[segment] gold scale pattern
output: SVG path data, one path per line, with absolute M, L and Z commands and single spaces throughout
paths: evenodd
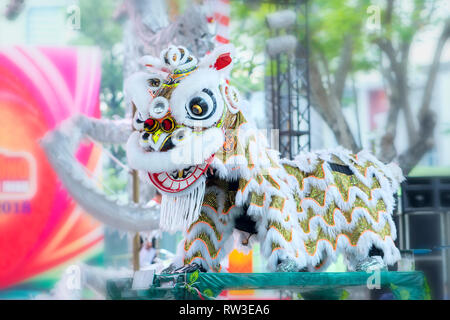
M 356 246 L 361 236 L 366 232 L 372 232 L 376 234 L 382 239 L 391 235 L 390 225 L 387 221 L 382 230 L 377 232 L 366 218 L 362 217 L 355 224 L 354 228 L 350 231 L 340 230 L 335 237 L 331 237 L 319 226 L 316 231 L 316 237 L 305 240 L 305 249 L 311 255 L 315 254 L 319 241 L 329 241 L 335 251 L 338 239 L 342 236 L 346 236 L 352 246 Z M 386 205 L 380 198 L 374 207 L 369 207 L 361 198 L 356 197 L 350 210 L 343 210 L 333 201 L 328 205 L 326 213 L 322 217 L 329 227 L 336 227 L 334 216 L 335 210 L 340 210 L 346 219 L 347 223 L 352 223 L 352 214 L 355 208 L 362 208 L 367 211 L 374 220 L 378 221 L 381 212 L 386 212 Z M 357 187 L 371 199 L 373 191 L 382 187 L 374 176 L 371 188 L 367 187 L 356 176 L 332 171 L 334 183 L 344 201 L 348 201 L 350 187 Z M 325 179 L 324 161 L 320 160 L 313 172 L 303 172 L 299 168 L 286 164 L 282 165 L 286 173 L 295 177 L 301 191 L 304 187 L 304 179 L 310 177 L 321 179 Z M 234 156 L 244 156 L 247 161 L 247 167 L 251 170 L 255 167 L 250 154 L 249 143 L 244 147 L 236 138 L 234 148 L 215 154 L 224 162 Z M 218 186 L 225 194 L 225 200 L 223 206 L 223 211 L 219 215 L 227 214 L 235 204 L 236 191 L 229 191 L 226 181 L 217 181 Z M 205 243 L 212 258 L 216 257 L 220 250 L 213 243 L 206 233 L 200 233 L 190 242 L 185 244 L 185 250 L 189 249 L 193 242 L 199 239 Z M 292 231 L 285 228 L 278 222 L 269 219 L 267 229 L 274 229 L 289 243 L 292 239 Z M 327 194 L 327 190 L 322 190 L 316 187 L 312 187 L 308 196 L 316 201 L 320 206 L 324 207 Z M 298 221 L 301 230 L 306 234 L 311 234 L 310 223 L 311 219 L 319 215 L 309 208 L 304 219 Z M 260 186 L 265 180 L 274 188 L 279 190 L 280 186 L 274 178 L 266 171 L 253 177 Z M 250 206 L 264 207 L 267 195 L 250 192 Z M 269 207 L 278 210 L 283 214 L 286 198 L 272 195 Z M 215 193 L 206 193 L 204 204 L 212 208 L 217 212 L 219 207 Z M 210 224 L 219 242 L 222 236 L 210 217 L 203 212 L 198 220 Z M 235 116 L 227 116 L 227 121 L 233 124 L 234 130 L 238 129 L 246 121 L 239 113 Z M 365 177 L 367 168 L 375 165 L 368 161 L 362 166 L 356 163 L 355 157 L 352 165 Z M 302 199 L 294 192 L 293 196 L 297 206 L 297 213 L 303 213 L 302 204 Z M 242 178 L 239 181 L 239 191 L 246 189 L 250 181 Z M 197 251 L 184 261 L 188 263 L 197 257 L 202 257 L 201 252 Z M 333 156 L 332 162 L 342 165 L 346 165 L 338 158 Z M 274 241 L 271 245 L 273 251 L 282 247 Z M 272 168 L 278 169 L 279 167 L 269 155 Z M 289 221 L 290 217 L 286 212 L 285 222 Z M 212 269 L 217 269 L 221 267 L 215 264 Z M 250 138 L 249 142 L 255 142 L 254 138 Z M 190 227 L 188 232 L 192 231 L 194 224 Z M 219 220 L 226 225 L 225 220 Z
M 204 197 L 201 213 L 199 217 L 188 229 L 188 234 L 194 231 L 195 237 L 190 241 L 185 241 L 184 248 L 185 252 L 187 253 L 195 241 L 200 241 L 204 243 L 212 260 L 216 259 L 221 249 L 216 247 L 209 234 L 202 232 L 196 233 L 195 226 L 201 223 L 208 225 L 213 231 L 216 237 L 217 242 L 220 243 L 223 239 L 223 233 L 218 230 L 218 227 L 212 218 L 208 214 L 206 208 L 212 209 L 213 214 L 219 214 L 219 222 L 222 226 L 221 230 L 227 223 L 227 218 L 226 216 L 235 203 L 236 191 L 230 190 L 227 182 L 223 180 L 214 180 L 209 183 L 215 186 L 221 190 L 225 195 L 222 212 L 218 212 L 220 208 L 217 195 L 215 192 L 207 192 Z M 192 254 L 186 255 L 184 259 L 184 264 L 190 264 L 194 259 L 198 258 L 205 259 L 200 251 L 196 251 Z M 219 261 L 214 261 L 211 267 L 215 271 L 219 271 L 221 267 Z
M 317 237 L 308 239 L 305 243 L 305 248 L 310 255 L 314 255 L 317 249 L 317 246 L 320 241 L 328 241 L 332 246 L 335 251 L 339 237 L 343 236 L 347 237 L 352 246 L 356 246 L 361 236 L 366 232 L 372 232 L 378 235 L 382 240 L 391 235 L 390 225 L 387 221 L 381 231 L 375 231 L 370 222 L 365 218 L 361 216 L 355 224 L 354 228 L 350 231 L 338 230 L 336 237 L 329 236 L 320 226 L 317 229 Z M 340 210 L 349 224 L 352 223 L 352 213 L 357 207 L 367 211 L 374 220 L 378 221 L 381 212 L 386 212 L 386 205 L 380 198 L 374 207 L 368 206 L 361 198 L 357 196 L 350 210 L 341 210 L 334 200 L 328 205 L 326 213 L 322 215 L 315 213 L 312 208 L 308 208 L 306 218 L 298 221 L 304 233 L 307 234 L 311 233 L 310 226 L 311 219 L 318 216 L 321 216 L 330 227 L 336 227 L 334 216 L 336 210 Z M 349 190 L 353 187 L 357 187 L 367 195 L 369 199 L 372 199 L 372 194 L 374 190 L 381 188 L 380 184 L 374 176 L 373 179 L 372 188 L 368 187 L 358 180 L 356 176 L 333 171 L 334 184 L 338 189 L 343 201 L 347 202 L 349 199 Z M 304 179 L 307 177 L 315 177 L 322 180 L 326 175 L 323 169 L 324 161 L 319 161 L 315 171 L 309 173 L 301 172 L 299 169 L 289 165 L 284 165 L 286 172 L 296 178 L 300 191 L 304 186 Z M 314 199 L 320 207 L 324 207 L 327 194 L 327 190 L 322 190 L 316 187 L 311 187 L 308 197 Z M 354 164 L 361 174 L 366 175 L 366 169 L 374 164 L 370 162 L 366 162 L 364 167 Z M 303 214 L 302 203 L 302 199 L 295 193 L 294 198 L 297 204 L 297 211 Z M 339 160 L 333 159 L 336 163 L 341 164 Z

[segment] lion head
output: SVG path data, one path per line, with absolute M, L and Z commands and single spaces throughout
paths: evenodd
M 127 156 L 131 167 L 148 172 L 150 180 L 161 192 L 174 194 L 188 190 L 195 184 L 206 171 L 214 158 L 214 154 L 225 144 L 225 120 L 238 112 L 239 95 L 235 89 L 227 84 L 226 77 L 232 65 L 234 51 L 231 45 L 220 47 L 199 61 L 196 57 L 192 56 L 186 48 L 172 46 L 162 52 L 160 59 L 146 55 L 141 60 L 151 72 L 139 72 L 133 75 L 126 81 L 125 88 L 137 110 L 133 122 L 136 131 L 131 135 L 127 144 Z
M 223 154 L 233 149 L 233 139 L 229 130 L 234 129 L 238 123 L 237 118 L 243 118 L 240 112 L 242 101 L 237 90 L 228 83 L 227 77 L 232 66 L 234 57 L 234 48 L 230 45 L 225 45 L 218 48 L 200 60 L 190 54 L 186 47 L 172 46 L 162 52 L 159 58 L 147 55 L 140 60 L 147 67 L 147 71 L 134 73 L 125 83 L 125 91 L 136 109 L 133 125 L 136 130 L 131 135 L 127 143 L 127 156 L 129 164 L 132 168 L 146 172 L 152 183 L 163 195 L 175 197 L 192 193 L 203 183 L 209 166 L 219 157 L 223 165 Z M 194 206 L 194 212 L 197 205 L 190 203 L 185 206 Z

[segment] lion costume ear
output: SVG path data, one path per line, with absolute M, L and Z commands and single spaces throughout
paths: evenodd
M 143 117 L 147 117 L 148 115 L 149 104 L 153 97 L 152 94 L 157 91 L 165 79 L 159 74 L 151 73 L 139 71 L 139 72 L 134 73 L 125 80 L 124 85 L 124 91 L 127 97 L 136 107 L 140 113 Z
M 220 73 L 224 75 L 228 75 L 232 68 L 235 55 L 235 47 L 231 44 L 227 44 L 218 47 L 208 54 L 200 61 L 199 66 L 201 68 L 209 68 L 217 70 Z
M 148 55 L 144 56 L 139 59 L 139 63 L 146 66 L 147 70 L 152 73 L 157 73 L 162 75 L 163 76 L 167 76 L 170 72 L 170 71 L 160 58 L 158 58 L 153 56 Z

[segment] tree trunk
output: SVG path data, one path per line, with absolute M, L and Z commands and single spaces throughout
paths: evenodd
M 436 123 L 436 115 L 431 109 L 431 103 L 433 91 L 439 69 L 440 59 L 445 45 L 450 37 L 450 17 L 446 22 L 437 44 L 429 71 L 422 99 L 421 106 L 418 117 L 419 129 L 415 141 L 400 155 L 396 159 L 402 169 L 404 174 L 408 174 L 421 159 L 425 153 L 429 151 L 434 145 L 434 131 Z
M 317 112 L 318 112 L 334 134 L 338 143 L 344 147 L 353 151 L 356 152 L 360 149 L 353 135 L 342 111 L 342 107 L 333 90 L 327 91 L 323 84 L 322 76 L 321 75 L 316 62 L 311 58 L 309 71 L 311 92 L 313 105 Z

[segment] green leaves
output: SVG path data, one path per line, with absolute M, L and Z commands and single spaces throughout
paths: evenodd
M 213 297 L 213 293 L 211 289 L 205 289 L 203 292 L 203 293 L 205 296 L 210 298 Z
M 190 274 L 189 279 L 189 285 L 193 285 L 197 280 L 199 276 L 199 272 L 197 269 L 196 271 Z
M 122 28 L 119 22 L 113 19 L 114 12 L 119 4 L 119 0 L 104 0 L 100 1 L 80 0 L 79 2 L 81 17 L 79 35 L 71 44 L 80 45 L 95 46 L 101 48 L 102 62 L 102 72 L 101 91 L 100 98 L 103 103 L 102 116 L 109 118 L 115 115 L 122 117 L 125 115 L 125 109 L 122 92 L 123 74 L 123 56 L 120 49 L 123 36 Z
M 404 289 L 403 289 L 401 290 L 400 291 L 400 298 L 403 300 L 408 300 L 410 297 L 410 292 L 408 290 Z
M 111 49 L 116 44 L 122 41 L 122 29 L 119 23 L 113 20 L 113 15 L 119 3 L 117 0 L 111 1 L 101 1 L 101 4 L 98 1 L 82 0 L 79 2 L 81 15 L 81 27 L 80 32 L 88 38 L 91 43 L 104 49 Z
M 393 293 L 397 296 L 402 300 L 409 300 L 411 296 L 410 292 L 406 289 L 398 286 L 394 284 L 390 284 L 390 287 Z
M 348 291 L 344 289 L 342 292 L 340 297 L 339 300 L 346 300 L 348 299 L 350 295 Z
M 202 290 L 204 291 L 202 292 L 194 285 L 198 283 L 197 281 L 199 277 L 199 270 L 195 271 L 189 275 L 188 281 L 184 286 L 186 290 L 195 296 L 198 295 L 196 294 L 201 295 L 205 298 L 211 299 L 215 296 L 212 290 L 207 288 L 207 289 Z

